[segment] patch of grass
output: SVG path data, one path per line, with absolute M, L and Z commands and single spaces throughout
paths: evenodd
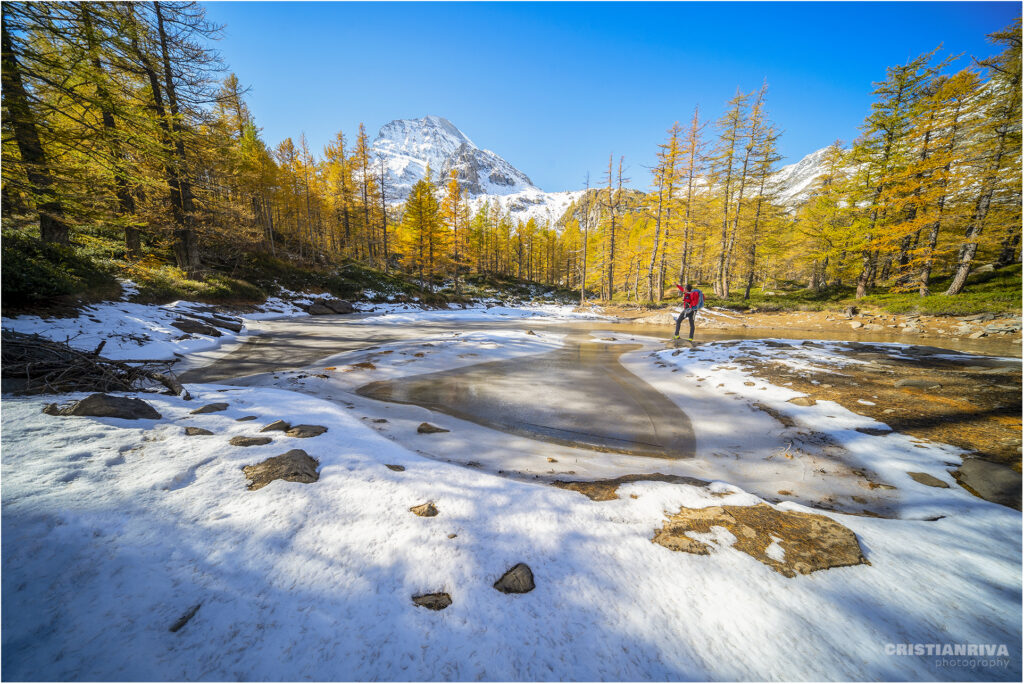
M 16 307 L 41 303 L 73 295 L 79 295 L 85 298 L 106 297 L 116 296 L 120 289 L 109 265 L 79 251 L 74 245 L 66 246 L 43 242 L 22 232 L 11 230 L 2 233 L 2 296 L 4 305 Z
M 135 282 L 139 290 L 134 300 L 143 303 L 165 303 L 181 299 L 214 303 L 257 303 L 266 300 L 266 292 L 247 281 L 217 273 L 206 274 L 199 279 L 189 278 L 186 273 L 177 267 L 164 264 L 152 259 L 144 259 L 140 261 L 124 265 L 120 275 Z

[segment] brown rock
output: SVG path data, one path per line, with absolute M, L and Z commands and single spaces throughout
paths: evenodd
M 441 592 L 437 593 L 425 594 L 411 597 L 415 605 L 421 606 L 431 610 L 438 611 L 445 609 L 452 604 L 451 596 L 446 593 Z
M 437 516 L 439 512 L 433 502 L 427 502 L 427 503 L 411 507 L 409 510 L 419 517 L 433 517 Z
M 60 407 L 56 404 L 48 404 L 42 411 L 50 415 L 72 416 L 110 417 L 133 420 L 138 419 L 159 419 L 163 416 L 149 404 L 139 398 L 124 397 L 97 393 L 64 407 Z
M 291 425 L 283 420 L 277 420 L 262 427 L 258 432 L 285 431 L 291 429 Z
M 652 541 L 673 550 L 706 555 L 713 549 L 709 545 L 688 537 L 687 532 L 708 533 L 716 526 L 724 527 L 736 537 L 734 547 L 788 577 L 834 567 L 870 564 L 864 557 L 855 534 L 843 525 L 823 515 L 778 510 L 766 503 L 753 506 L 718 506 L 696 509 L 682 508 L 679 513 L 669 516 L 663 528 L 656 530 Z M 782 559 L 768 555 L 767 550 L 773 543 L 773 537 L 784 552 Z
M 816 400 L 810 397 L 803 396 L 801 397 L 796 397 L 789 400 L 788 399 L 788 403 L 791 403 L 797 406 L 807 407 L 808 406 L 812 406 L 816 404 Z
M 431 424 L 426 422 L 422 422 L 417 428 L 417 432 L 423 434 L 429 434 L 450 432 L 449 430 L 435 426 Z
M 233 446 L 244 447 L 264 445 L 272 442 L 272 438 L 268 437 L 235 436 L 228 442 Z
M 245 422 L 257 419 L 259 417 L 255 415 L 247 415 L 249 416 L 244 416 L 237 419 L 236 418 L 236 422 Z
M 527 593 L 533 590 L 535 587 L 533 575 L 531 569 L 525 563 L 519 563 L 507 571 L 499 580 L 494 583 L 494 588 L 504 593 Z
M 949 484 L 929 474 L 920 472 L 908 472 L 907 474 L 914 480 L 919 483 L 927 486 L 939 488 L 949 488 Z
M 201 436 L 212 435 L 215 434 L 211 431 L 203 428 L 195 427 L 185 427 L 185 436 Z
M 278 479 L 294 482 L 307 483 L 315 483 L 319 477 L 317 470 L 318 462 L 301 449 L 293 449 L 281 455 L 270 458 L 256 465 L 245 466 L 242 471 L 250 482 L 248 486 L 249 490 L 257 490 Z
M 201 407 L 190 412 L 190 414 L 196 415 L 197 414 L 204 414 L 222 411 L 228 409 L 229 403 L 219 402 L 217 403 L 212 403 Z
M 387 468 L 393 471 L 397 472 L 401 472 L 405 471 L 405 467 L 400 465 L 390 464 L 385 464 Z
M 309 438 L 317 436 L 326 432 L 327 428 L 323 426 L 302 424 L 292 427 L 285 432 L 286 435 L 290 437 L 301 438 Z

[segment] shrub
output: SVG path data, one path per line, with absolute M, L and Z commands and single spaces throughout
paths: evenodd
M 88 294 L 101 291 L 110 294 L 118 289 L 116 280 L 108 268 L 90 257 L 77 253 L 74 247 L 44 242 L 18 231 L 5 231 L 2 236 L 2 293 L 3 304 L 16 306 L 41 302 L 63 296 L 75 294 Z

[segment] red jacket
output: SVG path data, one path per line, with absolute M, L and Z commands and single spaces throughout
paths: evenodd
M 677 290 L 678 288 L 683 295 L 683 301 L 684 305 L 695 310 L 702 308 L 703 304 L 703 296 L 700 290 L 696 288 L 689 292 L 688 292 L 682 287 L 676 284 Z

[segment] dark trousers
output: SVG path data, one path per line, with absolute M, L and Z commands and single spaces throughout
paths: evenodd
M 695 314 L 695 310 L 685 307 L 676 320 L 675 330 L 674 335 L 678 337 L 681 324 L 684 319 L 689 319 L 689 337 L 691 340 L 694 336 L 695 323 L 694 320 Z

